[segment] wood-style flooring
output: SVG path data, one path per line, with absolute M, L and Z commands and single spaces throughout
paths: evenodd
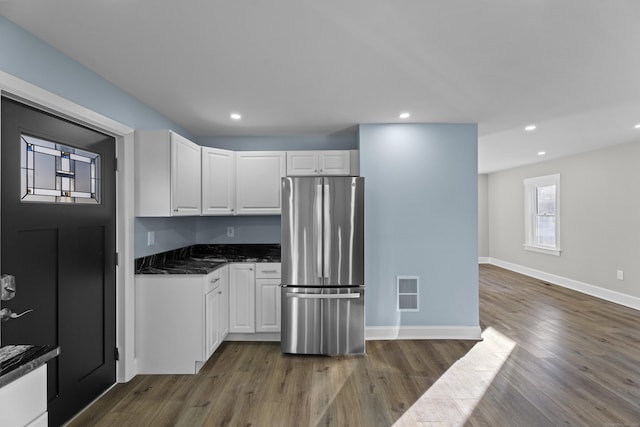
M 366 357 L 310 357 L 281 355 L 278 343 L 224 343 L 198 375 L 138 376 L 128 383 L 119 384 L 72 421 L 71 426 L 461 426 L 640 426 L 640 312 L 552 285 L 493 266 L 481 265 L 480 270 L 480 313 L 483 341 L 368 341 Z

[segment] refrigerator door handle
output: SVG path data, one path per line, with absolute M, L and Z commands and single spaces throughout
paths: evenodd
M 323 205 L 324 210 L 323 215 L 324 222 L 323 237 L 323 257 L 324 259 L 323 276 L 325 280 L 325 285 L 329 281 L 330 273 L 331 236 L 332 225 L 331 220 L 331 211 L 332 207 L 330 201 L 330 188 L 329 184 L 324 184 Z
M 315 229 L 315 238 L 317 246 L 316 251 L 316 273 L 319 279 L 321 279 L 321 284 L 323 284 L 323 241 L 321 236 L 323 235 L 322 221 L 323 207 L 323 199 L 321 179 L 316 186 L 315 201 L 315 219 L 314 223 Z
M 291 292 L 287 292 L 286 295 L 288 297 L 293 297 L 303 299 L 356 299 L 360 298 L 361 294 L 356 292 L 357 293 L 333 294 L 304 294 Z

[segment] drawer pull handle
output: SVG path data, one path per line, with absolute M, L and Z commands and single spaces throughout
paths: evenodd
M 263 270 L 260 272 L 265 273 L 278 273 L 278 271 L 276 270 Z

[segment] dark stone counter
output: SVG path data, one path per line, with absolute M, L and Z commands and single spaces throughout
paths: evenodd
M 187 247 L 135 259 L 135 274 L 207 274 L 228 263 L 245 262 L 280 262 L 280 244 L 264 244 L 212 245 L 201 244 Z
M 38 368 L 51 359 L 58 356 L 60 352 L 59 346 L 51 345 L 40 346 L 28 345 L 20 346 L 10 345 L 0 347 L 0 388 Z

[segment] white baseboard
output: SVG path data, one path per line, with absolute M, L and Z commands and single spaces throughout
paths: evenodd
M 367 326 L 365 329 L 365 340 L 442 340 L 446 339 L 465 340 L 481 340 L 481 330 L 480 326 L 383 326 L 377 327 Z M 252 334 L 230 333 L 225 339 L 225 341 L 280 341 L 280 334 L 276 333 L 260 333 Z
M 481 328 L 478 326 L 386 326 L 372 327 L 370 326 L 365 328 L 365 336 L 366 340 L 401 340 L 405 339 L 428 340 L 452 339 L 459 340 L 481 340 Z
M 534 269 L 524 266 L 493 258 L 489 258 L 487 263 L 512 271 L 550 283 L 573 290 L 634 309 L 640 310 L 640 298 L 579 281 Z
M 281 338 L 280 333 L 229 333 L 224 340 L 227 341 L 238 341 L 255 342 L 253 341 L 262 342 L 280 342 Z
M 491 259 L 492 258 L 486 257 L 478 257 L 478 263 L 481 264 L 489 264 Z

